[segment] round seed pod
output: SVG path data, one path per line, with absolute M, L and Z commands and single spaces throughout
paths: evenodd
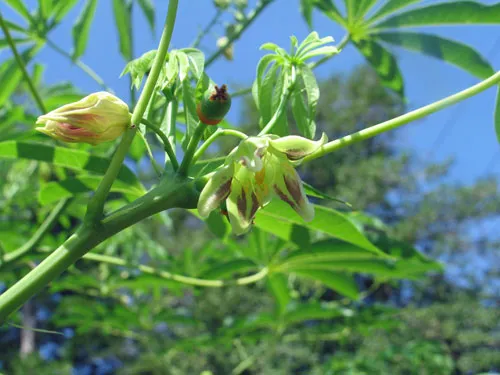
M 217 125 L 222 121 L 229 110 L 231 105 L 231 97 L 227 91 L 227 86 L 224 84 L 219 88 L 216 84 L 213 89 L 208 89 L 204 94 L 201 100 L 197 105 L 197 113 L 200 121 L 208 125 Z

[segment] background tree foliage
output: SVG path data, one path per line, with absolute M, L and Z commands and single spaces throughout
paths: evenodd
M 498 263 L 498 241 L 476 230 L 486 220 L 499 217 L 498 182 L 493 176 L 468 185 L 449 184 L 447 178 L 452 162 L 437 164 L 423 163 L 402 141 L 399 132 L 391 132 L 345 148 L 299 168 L 302 178 L 323 193 L 350 203 L 352 208 L 333 200 L 316 197 L 316 201 L 342 212 L 373 244 L 404 261 L 414 261 L 432 273 L 391 274 L 389 265 L 380 265 L 381 272 L 359 272 L 352 278 L 343 273 L 320 270 L 275 273 L 253 285 L 216 288 L 193 286 L 139 270 L 139 265 L 148 265 L 186 277 L 229 280 L 250 275 L 262 265 L 321 241 L 335 244 L 326 234 L 295 225 L 289 237 L 275 236 L 258 227 L 244 238 L 233 238 L 226 234 L 224 216 L 214 214 L 205 225 L 184 210 L 175 210 L 152 217 L 110 239 L 52 283 L 48 289 L 31 300 L 9 325 L 0 326 L 0 370 L 8 374 L 139 374 L 464 374 L 498 370 L 500 343 L 498 277 L 493 266 Z M 8 256 L 22 247 L 48 215 L 60 196 L 46 188 L 84 176 L 91 186 L 94 171 L 77 172 L 63 163 L 54 166 L 49 160 L 1 159 L 0 164 L 0 278 L 3 288 L 14 283 L 78 226 L 87 198 L 84 194 L 72 194 L 53 229 L 28 253 L 11 263 Z M 424 43 L 425 36 L 367 33 L 359 21 L 376 1 L 346 2 L 347 20 L 344 24 L 371 66 L 359 66 L 349 77 L 333 76 L 320 82 L 321 96 L 316 112 L 316 127 L 334 139 L 404 113 L 402 78 L 395 67 L 391 76 L 383 75 L 384 67 L 373 62 L 397 60 L 368 54 L 367 43 L 377 46 L 378 37 L 416 49 L 417 39 Z M 6 83 L 12 90 L 2 90 L 1 129 L 0 141 L 47 141 L 26 131 L 34 122 L 37 113 L 20 78 Z M 43 39 L 76 1 L 57 6 L 50 19 L 43 16 L 44 2 L 28 17 L 30 33 Z M 49 109 L 79 97 L 78 90 L 69 83 L 47 88 L 36 74 L 41 65 L 34 65 L 33 74 Z M 115 1 L 116 22 L 120 37 L 120 51 L 127 61 L 133 58 L 127 37 L 132 2 Z M 75 27 L 75 49 L 71 57 L 77 62 L 85 49 L 85 37 L 97 2 L 86 1 Z M 306 20 L 310 20 L 309 11 L 314 6 L 338 21 L 340 13 L 331 1 L 301 1 Z M 259 121 L 254 102 L 249 98 L 242 111 L 239 129 L 249 132 Z M 142 143 L 135 142 L 128 165 L 140 165 L 146 160 Z M 465 266 L 477 257 L 487 257 L 491 265 L 486 272 Z M 483 78 L 493 72 L 487 62 L 478 59 L 474 72 Z M 212 156 L 224 154 L 235 146 L 234 140 L 222 140 Z M 148 168 L 137 177 L 147 185 L 154 183 L 154 173 Z M 448 269 L 460 271 L 441 274 L 430 259 L 442 260 Z M 119 206 L 128 197 L 115 190 L 110 207 Z M 458 45 L 433 38 L 435 44 L 445 43 L 451 56 L 456 56 Z M 108 148 L 97 146 L 91 154 L 104 158 L 110 157 Z M 412 18 L 399 17 L 398 26 L 415 25 L 418 14 Z M 151 1 L 136 1 L 143 13 L 151 15 Z M 464 9 L 448 22 L 465 22 L 468 10 Z M 299 131 L 291 109 L 287 115 L 293 134 Z M 5 79 L 12 70 L 8 59 L 0 70 Z M 8 1 L 9 5 L 24 14 L 22 2 Z M 436 10 L 421 11 L 431 24 Z M 379 12 L 399 2 L 387 1 Z M 72 150 L 90 150 L 87 146 L 70 146 Z M 397 19 L 388 19 L 383 24 L 393 27 Z M 390 52 L 373 47 L 385 57 Z M 235 17 L 234 27 L 244 24 Z M 227 35 L 235 41 L 234 30 Z M 32 332 L 35 327 L 47 332 Z M 431 55 L 432 49 L 420 49 Z M 112 263 L 118 258 L 123 264 Z

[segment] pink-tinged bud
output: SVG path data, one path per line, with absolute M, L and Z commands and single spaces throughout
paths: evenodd
M 88 143 L 94 145 L 113 140 L 117 138 L 130 126 L 131 118 L 127 104 L 113 95 L 106 92 L 97 92 L 86 97 L 76 102 L 65 105 L 46 114 L 39 117 L 36 124 L 44 126 L 35 129 L 41 132 L 61 141 L 68 142 Z

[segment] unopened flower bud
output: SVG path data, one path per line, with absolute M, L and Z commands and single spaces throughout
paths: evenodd
M 113 95 L 106 92 L 98 92 L 87 96 L 79 101 L 65 105 L 39 117 L 36 124 L 44 126 L 35 129 L 41 132 L 61 141 L 68 142 L 88 143 L 94 145 L 113 140 L 117 138 L 130 126 L 131 118 L 127 104 Z
M 231 103 L 231 97 L 227 91 L 227 86 L 223 85 L 219 88 L 216 84 L 214 87 L 206 91 L 197 106 L 197 113 L 200 121 L 208 125 L 215 125 L 221 122 L 230 109 Z

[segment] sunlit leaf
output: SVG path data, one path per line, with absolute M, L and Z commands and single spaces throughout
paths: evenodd
M 299 215 L 284 202 L 275 200 L 263 209 L 258 211 L 255 221 L 255 225 L 266 231 L 277 223 L 281 224 L 283 234 L 287 236 L 282 238 L 290 238 L 290 234 L 293 230 L 294 225 L 304 226 L 312 230 L 316 230 L 360 247 L 376 254 L 382 255 L 383 253 L 367 239 L 349 219 L 344 214 L 329 208 L 315 205 L 315 217 L 312 221 L 307 223 L 302 220 Z
M 478 24 L 496 24 L 500 23 L 500 3 L 488 5 L 472 1 L 455 1 L 438 4 L 435 4 L 411 10 L 394 16 L 378 24 L 375 28 L 387 28 L 406 27 L 435 25 L 455 25 Z
M 122 0 L 113 0 L 113 6 L 115 23 L 118 33 L 120 49 L 120 52 L 126 61 L 130 61 L 132 58 L 132 47 L 131 22 L 131 5 L 126 2 Z
M 389 51 L 373 40 L 369 39 L 370 40 L 360 40 L 355 44 L 367 60 L 377 73 L 383 85 L 394 91 L 403 97 L 404 95 L 404 85 L 402 76 L 395 58 Z
M 340 272 L 309 269 L 303 269 L 297 268 L 292 272 L 305 278 L 312 279 L 320 282 L 329 288 L 345 296 L 355 300 L 359 297 L 358 287 L 353 276 Z
M 5 3 L 11 7 L 13 9 L 20 15 L 28 21 L 32 20 L 32 17 L 27 8 L 24 4 L 22 0 L 5 0 Z
M 267 284 L 268 288 L 271 292 L 275 299 L 276 303 L 276 314 L 279 316 L 283 314 L 287 306 L 291 299 L 286 276 L 282 274 L 270 274 L 267 279 Z
M 81 194 L 96 190 L 103 177 L 87 175 L 73 178 L 69 178 L 61 181 L 55 181 L 42 185 L 39 192 L 39 200 L 42 205 L 50 204 L 63 198 L 67 198 L 79 194 Z M 131 185 L 122 181 L 118 180 L 113 183 L 111 190 L 112 192 L 124 194 L 131 198 L 137 198 L 145 193 L 145 189 L 140 189 L 135 185 Z
M 76 22 L 73 27 L 72 31 L 74 46 L 73 54 L 72 55 L 73 59 L 77 59 L 82 56 L 85 51 L 87 44 L 89 36 L 91 26 L 97 5 L 97 0 L 86 0 L 82 10 Z
M 0 141 L 0 158 L 4 158 L 15 159 L 19 158 L 47 162 L 59 166 L 79 171 L 85 171 L 100 174 L 104 174 L 109 164 L 109 159 L 93 155 L 81 150 L 71 149 L 32 142 Z M 118 175 L 118 179 L 131 185 L 139 187 L 141 186 L 133 172 L 127 166 L 122 166 Z
M 494 73 L 494 70 L 484 57 L 471 47 L 462 43 L 447 39 L 434 35 L 412 32 L 382 32 L 375 34 L 377 38 L 385 42 L 399 46 L 409 50 L 415 51 L 437 58 L 461 68 L 473 75 L 483 79 L 488 77 Z
M 419 2 L 423 0 L 388 0 L 369 20 L 370 23 L 390 15 L 395 12 L 408 6 L 414 3 Z

